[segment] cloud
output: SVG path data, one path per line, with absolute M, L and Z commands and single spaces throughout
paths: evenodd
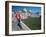
M 26 12 L 27 12 L 27 9 L 26 8 L 22 9 Z
M 29 12 L 32 12 L 32 10 L 29 10 Z

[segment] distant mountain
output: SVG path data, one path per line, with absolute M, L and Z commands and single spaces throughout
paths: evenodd
M 21 9 L 22 14 L 20 14 L 26 17 L 30 16 L 31 17 L 40 17 L 41 13 L 39 12 L 33 13 L 31 10 L 27 10 L 25 7 L 22 11 Z
M 41 12 L 37 12 L 34 14 L 41 15 Z

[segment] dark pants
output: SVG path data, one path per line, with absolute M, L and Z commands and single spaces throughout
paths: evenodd
M 20 19 L 18 19 L 18 25 L 20 28 L 21 30 L 22 28 L 22 26 L 20 24 Z

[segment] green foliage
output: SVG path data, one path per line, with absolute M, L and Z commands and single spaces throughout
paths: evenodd
M 41 29 L 41 17 L 37 18 L 30 18 L 22 20 L 30 29 L 35 30 Z

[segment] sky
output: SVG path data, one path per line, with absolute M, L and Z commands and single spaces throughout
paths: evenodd
M 29 6 L 12 6 L 12 12 L 16 12 L 17 11 L 25 9 L 24 8 L 28 10 L 31 10 L 33 14 L 34 13 L 41 12 L 41 7 L 37 7 Z

